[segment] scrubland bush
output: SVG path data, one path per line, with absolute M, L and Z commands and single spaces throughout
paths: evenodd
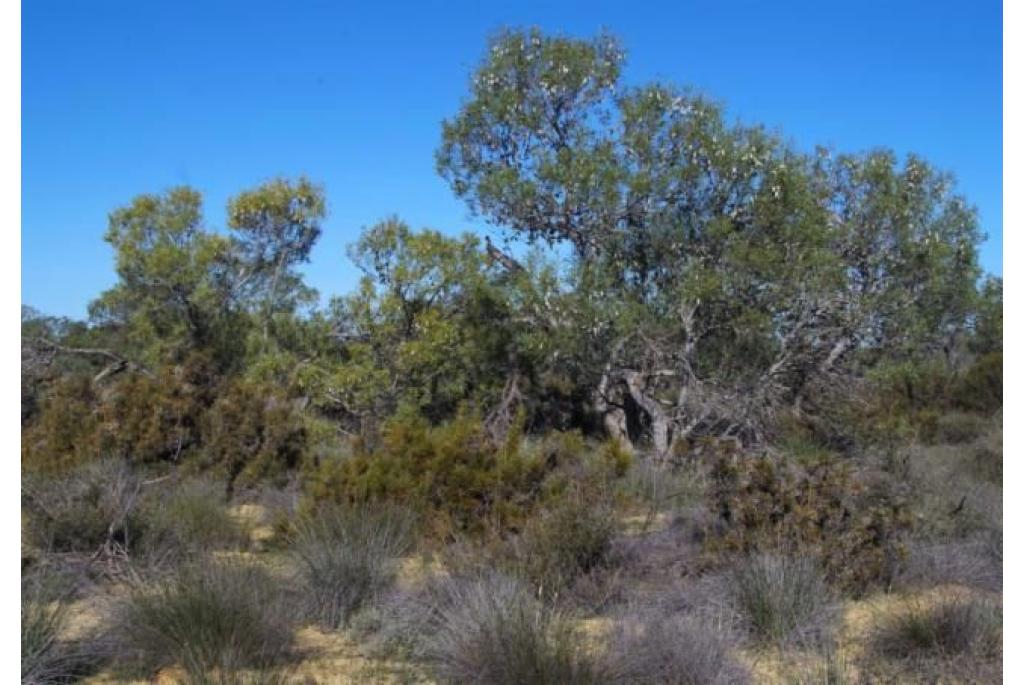
M 713 466 L 712 483 L 708 491 L 708 508 L 718 517 L 705 542 L 708 551 L 777 552 L 805 555 L 818 560 L 829 580 L 854 593 L 861 592 L 873 585 L 888 583 L 905 553 L 905 535 L 911 523 L 905 502 L 896 494 L 855 476 L 848 464 L 833 459 L 806 466 L 764 457 L 747 457 L 736 460 L 721 460 Z
M 570 587 L 575 580 L 595 569 L 609 564 L 613 537 L 616 529 L 616 516 L 611 506 L 597 497 L 589 499 L 579 493 L 574 493 L 560 502 L 554 503 L 528 520 L 521 535 L 511 543 L 512 560 L 509 565 L 536 588 L 538 595 L 551 600 Z
M 120 654 L 121 667 L 151 671 L 161 667 L 180 666 L 197 682 L 221 681 L 230 682 L 244 670 L 272 668 L 285 660 L 291 648 L 294 623 L 285 600 L 273 579 L 258 566 L 205 562 L 184 565 L 171 576 L 152 585 L 135 587 L 114 609 L 113 628 Z
M 949 444 L 965 444 L 974 440 L 984 433 L 986 426 L 986 420 L 978 415 L 958 412 L 949 412 L 938 417 L 935 427 L 934 442 Z
M 767 555 L 754 555 L 738 563 L 729 575 L 729 588 L 733 602 L 752 636 L 762 642 L 778 644 L 819 641 L 829 635 L 838 614 L 836 601 L 814 559 Z
M 413 520 L 409 511 L 392 506 L 362 506 L 326 506 L 297 524 L 291 543 L 291 549 L 298 563 L 301 588 L 310 614 L 326 628 L 335 629 L 347 623 L 354 613 L 389 586 L 395 578 L 397 558 L 408 551 L 412 543 Z
M 110 459 L 81 465 L 63 476 L 29 476 L 22 483 L 23 533 L 28 543 L 41 550 L 59 552 L 92 552 L 107 541 L 112 540 L 129 549 L 143 537 L 145 525 L 135 506 L 140 492 L 140 481 L 126 462 Z
M 610 637 L 607 651 L 604 657 L 608 682 L 626 685 L 735 685 L 752 682 L 744 667 L 732 656 L 731 648 L 734 643 L 731 635 L 721 626 L 705 624 L 691 617 L 654 610 L 629 616 L 618 622 Z
M 225 478 L 230 492 L 237 486 L 282 479 L 288 472 L 300 467 L 307 445 L 307 432 L 303 418 L 288 399 L 275 388 L 244 381 L 235 381 L 223 391 L 202 419 L 202 465 Z
M 1002 639 L 1002 613 L 1000 605 L 991 600 L 959 596 L 942 600 L 934 604 L 925 604 L 919 601 L 909 600 L 895 612 L 884 617 L 876 628 L 872 640 L 872 650 L 875 655 L 896 659 L 909 659 L 931 656 L 970 656 L 990 658 L 999 655 Z
M 448 423 L 432 427 L 421 417 L 399 416 L 386 423 L 376 444 L 356 443 L 353 454 L 333 459 L 323 459 L 307 478 L 307 489 L 313 501 L 357 502 L 398 501 L 422 509 L 434 530 L 450 533 L 516 529 L 523 525 L 531 510 L 541 500 L 558 498 L 581 477 L 596 479 L 612 477 L 625 468 L 620 454 L 601 448 L 591 449 L 577 433 L 553 434 L 529 445 L 516 430 L 511 431 L 502 445 L 492 444 L 480 419 L 464 413 Z
M 210 480 L 198 478 L 179 481 L 166 481 L 143 502 L 140 513 L 148 529 L 151 545 L 169 548 L 179 552 L 203 551 L 244 547 L 248 541 L 246 530 L 229 512 L 225 504 L 224 487 Z
M 966 371 L 953 388 L 953 403 L 963 410 L 990 413 L 1002 408 L 1003 400 L 1003 356 L 1000 350 L 982 356 Z
M 100 422 L 93 408 L 97 400 L 90 378 L 82 376 L 69 376 L 56 382 L 43 401 L 37 417 L 28 425 L 23 428 L 21 444 L 22 466 L 27 471 L 49 473 L 58 473 L 96 458 L 98 446 L 94 440 Z

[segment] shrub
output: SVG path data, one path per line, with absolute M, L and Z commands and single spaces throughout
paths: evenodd
M 650 611 L 644 614 L 630 617 L 618 623 L 611 636 L 605 660 L 610 683 L 647 685 L 735 685 L 752 681 L 742 665 L 732 657 L 728 634 L 717 626 L 703 625 L 692 618 L 677 614 L 667 615 L 658 611 Z
M 450 423 L 432 427 L 421 417 L 398 416 L 384 426 L 379 446 L 359 444 L 351 457 L 323 461 L 310 476 L 307 487 L 314 500 L 344 502 L 392 501 L 417 506 L 438 518 L 438 528 L 478 532 L 490 526 L 499 528 L 517 523 L 539 492 L 540 484 L 549 468 L 541 456 L 521 450 L 517 434 L 510 435 L 505 445 L 496 447 L 489 443 L 483 423 L 473 416 L 461 415 Z
M 52 573 L 40 572 L 23 576 L 21 586 L 21 681 L 33 685 L 44 685 L 74 682 L 89 665 L 99 657 L 97 653 L 86 650 L 82 644 L 73 645 L 61 638 L 68 621 L 70 594 L 68 584 Z
M 533 598 L 525 586 L 509 577 L 492 575 L 473 579 L 455 579 L 447 581 L 439 595 L 440 602 L 436 605 L 431 634 L 427 636 L 425 653 L 436 675 L 445 682 L 462 683 L 487 682 L 495 685 L 548 684 L 575 684 L 603 682 L 598 666 L 585 650 L 579 636 L 569 623 L 559 615 L 546 608 Z
M 235 381 L 221 394 L 204 417 L 202 427 L 202 461 L 205 466 L 214 469 L 226 478 L 230 494 L 236 485 L 250 484 L 267 479 L 280 479 L 289 471 L 299 467 L 306 449 L 308 436 L 303 419 L 292 403 L 275 388 L 244 381 Z
M 21 445 L 22 463 L 26 471 L 57 473 L 80 465 L 95 458 L 98 450 L 95 437 L 99 422 L 93 409 L 97 400 L 90 378 L 82 376 L 70 376 L 55 383 L 43 401 L 38 416 L 23 429 Z
M 182 566 L 171 577 L 156 583 L 154 587 L 141 586 L 133 590 L 115 609 L 115 628 L 119 648 L 126 665 L 151 669 L 178 665 L 198 682 L 207 682 L 213 673 L 225 680 L 245 669 L 263 669 L 279 664 L 290 651 L 293 624 L 282 595 L 266 572 L 252 565 L 231 565 L 207 562 Z
M 876 628 L 872 640 L 872 651 L 877 655 L 899 659 L 907 659 L 924 656 L 963 656 L 994 657 L 999 654 L 1002 640 L 1002 608 L 994 601 L 959 596 L 929 606 L 917 601 L 909 601 L 896 612 L 885 617 Z
M 536 587 L 539 595 L 552 599 L 571 586 L 577 578 L 597 568 L 608 564 L 616 523 L 615 515 L 610 506 L 596 498 L 589 501 L 578 493 L 574 493 L 529 520 L 519 538 L 512 543 L 512 566 Z
M 766 555 L 755 555 L 738 564 L 729 577 L 731 596 L 750 633 L 759 641 L 778 644 L 794 642 L 803 643 L 827 636 L 837 615 L 836 603 L 820 571 L 813 559 Z
M 325 627 L 334 629 L 346 624 L 356 611 L 392 583 L 396 570 L 396 559 L 411 547 L 412 519 L 407 511 L 391 506 L 351 506 L 347 507 L 325 507 L 297 525 L 292 542 L 292 550 L 298 563 L 303 591 L 312 615 Z
M 935 429 L 935 441 L 948 444 L 963 444 L 971 442 L 984 433 L 986 426 L 986 421 L 982 417 L 972 414 L 953 412 L 939 416 Z
M 829 580 L 854 593 L 862 592 L 869 587 L 890 582 L 899 562 L 905 555 L 905 538 L 912 522 L 904 498 L 888 490 L 881 484 L 854 477 L 848 464 L 834 459 L 807 465 L 776 461 L 766 457 L 748 457 L 734 461 L 720 460 L 713 465 L 711 485 L 708 490 L 708 508 L 718 518 L 706 533 L 705 546 L 709 551 L 776 552 L 809 556 L 818 559 Z
M 1003 474 L 1003 461 L 1002 428 L 998 427 L 985 433 L 973 447 L 972 452 L 973 472 L 985 480 L 1001 485 Z
M 206 479 L 193 479 L 180 482 L 168 482 L 165 489 L 156 493 L 143 503 L 141 515 L 145 517 L 150 546 L 166 546 L 182 552 L 205 551 L 228 548 L 241 548 L 247 543 L 248 537 L 243 527 L 232 517 L 224 503 L 224 488 Z
M 129 551 L 142 537 L 144 524 L 135 507 L 141 485 L 126 462 L 115 460 L 104 460 L 84 464 L 62 477 L 30 476 L 23 481 L 22 492 L 24 519 L 23 532 L 28 543 L 42 550 L 60 552 L 93 552 L 110 539 Z
M 956 384 L 953 390 L 953 398 L 955 405 L 965 410 L 987 413 L 994 412 L 1003 406 L 1003 362 L 1002 351 L 987 354 L 979 358 L 965 373 Z

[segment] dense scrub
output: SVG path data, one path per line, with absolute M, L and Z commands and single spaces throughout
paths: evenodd
M 356 290 L 322 304 L 300 273 L 322 231 L 327 205 L 323 189 L 305 178 L 271 180 L 231 198 L 223 231 L 207 227 L 200 194 L 186 187 L 138 197 L 112 212 L 104 238 L 114 251 L 117 281 L 91 304 L 88 321 L 57 320 L 25 308 L 22 325 L 22 669 L 24 682 L 69 682 L 91 669 L 192 682 L 283 682 L 301 665 L 310 635 L 351 641 L 362 657 L 449 683 L 757 683 L 768 663 L 785 682 L 988 680 L 999 670 L 1002 572 L 1002 284 L 978 268 L 979 221 L 948 176 L 913 154 L 802 152 L 759 127 L 731 124 L 719 104 L 666 84 L 622 86 L 623 52 L 609 35 L 588 41 L 510 30 L 496 35 L 460 110 L 444 123 L 436 162 L 441 175 L 479 218 L 499 228 L 484 238 L 413 229 L 395 217 L 366 229 L 349 253 L 363 276 Z M 861 631 L 847 617 L 875 600 L 899 606 Z M 95 617 L 96 631 L 78 630 L 68 616 Z M 50 577 L 72 578 L 67 593 L 52 590 Z

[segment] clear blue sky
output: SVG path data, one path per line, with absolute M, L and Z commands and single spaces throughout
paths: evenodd
M 454 232 L 481 228 L 433 171 L 441 120 L 455 113 L 489 34 L 503 26 L 536 25 L 547 31 L 588 37 L 604 27 L 620 37 L 629 53 L 625 79 L 635 84 L 656 78 L 691 85 L 725 102 L 732 117 L 778 129 L 805 150 L 819 143 L 854 152 L 878 146 L 919 153 L 958 177 L 960 190 L 980 209 L 983 230 L 990 236 L 981 254 L 984 268 L 1002 274 L 1002 84 L 1001 4 L 989 1 L 786 2 L 666 1 L 660 2 L 267 2 L 133 2 L 32 0 L 23 4 L 23 221 L 22 302 L 56 315 L 84 316 L 88 302 L 113 281 L 112 254 L 102 239 L 108 212 L 138 194 L 189 183 L 204 192 L 208 225 L 222 227 L 227 197 L 272 176 L 306 174 L 326 185 L 331 214 L 306 276 L 324 295 L 345 292 L 358 278 L 344 251 L 363 227 L 395 212 L 412 224 Z

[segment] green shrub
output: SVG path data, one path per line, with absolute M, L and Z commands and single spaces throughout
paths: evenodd
M 263 480 L 282 479 L 289 471 L 300 467 L 307 446 L 308 438 L 304 420 L 291 401 L 284 397 L 274 388 L 237 380 L 221 393 L 203 419 L 202 430 L 202 465 L 213 469 L 227 480 L 229 494 L 237 486 L 255 483 Z
M 148 587 L 144 585 L 134 589 L 116 608 L 114 629 L 123 666 L 150 671 L 175 665 L 180 666 L 197 682 L 207 682 L 215 676 L 228 682 L 243 670 L 271 668 L 285 660 L 291 647 L 294 623 L 283 597 L 271 577 L 259 567 L 205 562 L 185 565 L 168 578 Z
M 489 443 L 482 422 L 473 416 L 463 415 L 448 423 L 433 428 L 420 417 L 395 417 L 384 426 L 379 446 L 357 445 L 353 455 L 321 462 L 307 480 L 307 490 L 315 501 L 355 502 L 384 501 L 399 502 L 420 508 L 437 519 L 431 523 L 442 530 L 479 531 L 491 526 L 500 528 L 521 520 L 526 510 L 538 495 L 541 482 L 550 469 L 539 454 L 530 454 L 520 447 L 518 436 L 510 437 L 505 445 L 496 447 Z
M 829 580 L 854 593 L 890 582 L 899 562 L 905 555 L 905 537 L 912 521 L 903 499 L 878 486 L 873 486 L 856 477 L 848 464 L 834 459 L 808 465 L 777 461 L 767 457 L 747 457 L 734 460 L 719 460 L 712 467 L 712 482 L 707 495 L 707 508 L 717 517 L 706 532 L 705 547 L 710 552 L 775 552 L 810 556 L 817 559 Z
M 576 579 L 596 568 L 607 565 L 616 528 L 616 520 L 613 510 L 597 497 L 589 499 L 579 494 L 573 494 L 537 514 L 527 522 L 520 537 L 513 541 L 511 567 L 536 587 L 539 596 L 552 599 L 571 586 Z
M 924 656 L 966 656 L 993 657 L 999 654 L 1002 638 L 1002 611 L 999 605 L 990 600 L 960 597 L 955 597 L 929 606 L 915 601 L 909 601 L 898 611 L 885 617 L 876 628 L 871 642 L 873 653 L 889 658 L 906 659 Z
M 964 410 L 988 413 L 998 410 L 1003 405 L 1003 364 L 1002 351 L 987 354 L 979 358 L 964 374 L 958 381 L 953 390 L 953 403 Z
M 987 426 L 987 421 L 983 418 L 973 414 L 954 412 L 941 415 L 936 422 L 934 440 L 935 442 L 947 444 L 963 444 L 971 442 L 983 434 Z
M 329 629 L 335 629 L 348 623 L 353 614 L 392 583 L 395 576 L 397 558 L 408 551 L 412 542 L 412 518 L 407 511 L 391 506 L 327 506 L 297 524 L 291 543 L 292 552 L 297 560 L 302 591 L 312 614 L 320 624 Z
M 827 637 L 838 615 L 836 602 L 814 559 L 767 555 L 755 555 L 738 564 L 729 576 L 731 595 L 752 636 L 762 642 L 780 644 L 792 642 L 805 643 Z

